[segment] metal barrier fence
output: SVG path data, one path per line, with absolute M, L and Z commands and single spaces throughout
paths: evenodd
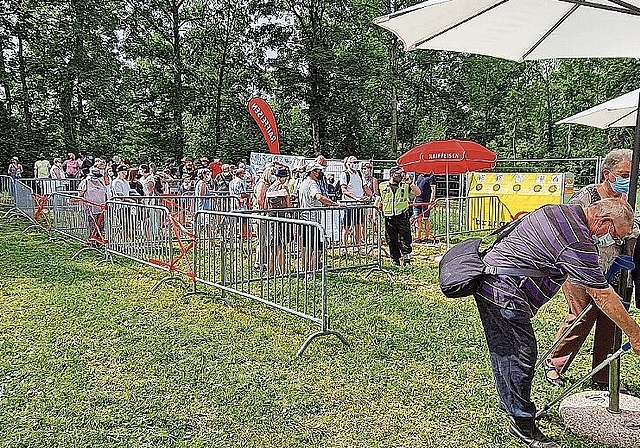
M 10 187 L 14 201 L 14 208 L 12 209 L 29 219 L 33 223 L 35 223 L 35 208 L 32 190 L 26 185 L 19 180 L 13 180 Z
M 23 178 L 19 180 L 29 187 L 35 194 L 43 196 L 46 195 L 50 195 L 55 192 L 68 192 L 77 191 L 80 183 L 83 179 L 79 178 L 60 179 L 42 178 Z
M 4 175 L 0 175 L 0 206 L 14 207 L 15 202 L 14 201 L 12 186 L 13 180 L 10 176 Z
M 336 271 L 348 269 L 355 269 L 370 268 L 368 275 L 374 270 L 380 270 L 389 275 L 382 267 L 382 238 L 384 223 L 380 211 L 373 205 L 360 202 L 341 202 L 341 206 L 335 207 L 322 207 L 310 209 L 293 208 L 273 210 L 258 210 L 247 213 L 253 217 L 278 213 L 291 219 L 297 220 L 318 222 L 325 232 L 327 243 L 326 251 L 327 259 L 327 271 Z M 261 232 L 257 229 L 255 233 L 260 240 Z
M 180 195 L 162 195 L 158 197 L 157 204 L 166 207 L 171 215 L 182 225 L 187 229 L 192 228 L 192 224 L 196 210 L 203 210 L 230 211 L 239 209 L 240 205 L 240 201 L 238 197 L 223 193 L 215 193 L 208 196 Z
M 321 328 L 305 340 L 296 354 L 301 355 L 311 342 L 319 336 L 335 335 L 346 345 L 346 339 L 340 334 L 330 329 L 330 319 L 327 301 L 327 248 L 331 245 L 320 223 L 282 217 L 288 212 L 278 211 L 281 216 L 209 211 L 197 211 L 195 222 L 195 232 L 197 236 L 194 253 L 195 280 L 247 298 L 255 300 L 274 308 L 316 323 Z M 249 224 L 249 215 L 258 229 L 258 239 L 243 237 Z M 261 260 L 257 266 L 255 260 Z
M 108 200 L 106 208 L 105 241 L 107 254 L 116 254 L 135 261 L 171 272 L 170 266 L 174 257 L 173 234 L 173 223 L 169 210 L 165 207 L 126 200 Z
M 496 229 L 503 224 L 512 220 L 511 214 L 507 207 L 495 196 L 485 196 L 483 197 L 467 197 L 444 199 L 437 199 L 430 216 L 431 226 L 431 232 L 434 237 L 444 237 L 447 233 L 447 220 L 449 224 L 448 234 L 452 235 L 476 232 Z

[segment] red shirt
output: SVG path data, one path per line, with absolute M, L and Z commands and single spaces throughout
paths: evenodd
M 222 172 L 222 162 L 218 162 L 212 161 L 208 166 L 212 173 L 212 177 L 215 178 L 216 176 Z

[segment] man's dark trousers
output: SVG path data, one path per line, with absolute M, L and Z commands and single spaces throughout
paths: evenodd
M 410 254 L 412 250 L 411 244 L 412 238 L 408 212 L 405 212 L 401 214 L 388 217 L 385 217 L 385 235 L 389 248 L 391 258 L 395 261 L 399 260 L 402 255 Z
M 537 344 L 529 315 L 525 312 L 506 309 L 498 306 L 480 297 L 475 296 L 476 302 L 484 330 L 489 350 L 492 367 L 498 393 L 509 415 L 516 417 L 531 418 L 535 417 L 536 409 L 530 398 L 531 388 L 537 356 Z

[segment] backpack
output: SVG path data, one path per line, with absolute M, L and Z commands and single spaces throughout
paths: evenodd
M 496 240 L 484 250 L 479 250 L 483 238 L 470 238 L 455 245 L 445 253 L 439 264 L 439 274 L 438 279 L 439 285 L 444 295 L 449 298 L 459 298 L 473 295 L 480 287 L 484 279 L 485 274 L 518 275 L 532 277 L 545 277 L 549 275 L 548 271 L 544 270 L 517 268 L 506 268 L 486 265 L 483 260 L 485 254 L 489 252 L 497 243 L 513 231 L 522 220 L 518 219 L 502 226 L 488 235 L 497 235 Z
M 266 190 L 265 204 L 267 209 L 280 209 L 287 208 L 286 195 L 280 194 L 276 194 L 282 190 L 287 190 L 286 184 L 281 184 L 277 181 Z

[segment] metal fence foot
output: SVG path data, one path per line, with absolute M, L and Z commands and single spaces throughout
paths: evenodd
M 313 340 L 318 337 L 325 336 L 333 335 L 337 337 L 348 348 L 349 344 L 345 337 L 339 333 L 331 330 L 321 331 L 311 334 L 305 341 L 297 352 L 295 356 L 300 357 Z
M 150 291 L 155 292 L 161 285 L 170 281 L 172 281 L 176 280 L 180 282 L 184 285 L 185 289 L 188 285 L 187 282 L 182 278 L 171 275 L 170 275 L 161 279 L 154 284 Z
M 80 248 L 71 258 L 71 259 L 75 259 L 82 253 L 88 251 L 94 250 L 94 248 L 89 246 L 87 246 Z
M 373 267 L 365 274 L 365 278 L 367 278 L 375 271 L 379 271 L 385 274 L 390 282 L 393 282 L 393 278 L 390 272 L 387 270 L 381 267 Z
M 187 301 L 188 298 L 192 296 L 199 295 L 210 297 L 215 300 L 222 302 L 225 305 L 230 308 L 233 308 L 232 304 L 225 298 L 221 296 L 219 296 L 213 295 L 208 292 L 204 291 L 188 291 L 183 294 L 181 298 L 186 301 Z

